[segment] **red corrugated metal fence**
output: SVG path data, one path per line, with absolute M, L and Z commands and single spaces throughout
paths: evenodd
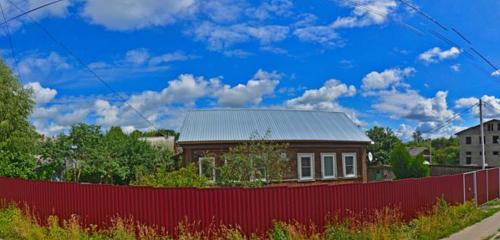
M 109 219 L 114 216 L 131 217 L 145 224 L 164 227 L 170 233 L 182 221 L 186 219 L 190 222 L 197 222 L 202 229 L 212 223 L 238 225 L 246 232 L 264 231 L 271 226 L 273 220 L 295 220 L 302 223 L 313 223 L 319 226 L 324 225 L 326 217 L 331 216 L 345 217 L 350 214 L 365 214 L 387 206 L 399 207 L 406 218 L 410 218 L 434 205 L 437 198 L 441 197 L 451 203 L 459 203 L 476 198 L 479 204 L 499 197 L 500 168 L 486 170 L 456 175 L 371 183 L 361 183 L 338 185 L 328 185 L 252 188 L 209 188 L 205 189 L 185 188 L 157 188 L 65 183 L 0 178 L 0 198 L 28 205 L 43 219 L 52 214 L 66 219 L 73 214 L 79 215 L 86 224 L 98 224 L 109 223 Z

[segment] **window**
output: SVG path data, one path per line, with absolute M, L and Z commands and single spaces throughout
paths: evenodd
M 492 136 L 492 143 L 496 144 L 500 143 L 499 140 L 499 136 Z
M 497 126 L 497 131 L 500 131 L 500 123 L 498 123 Z
M 471 165 L 472 163 L 472 158 L 469 156 L 467 156 L 466 159 L 466 163 L 467 165 Z
M 499 152 L 497 151 L 493 151 L 493 155 L 499 155 Z
M 482 144 L 481 137 L 480 135 L 479 138 L 479 144 Z M 486 145 L 486 136 L 483 136 L 485 141 L 484 142 Z
M 465 138 L 466 144 L 471 144 L 472 142 L 472 137 L 469 136 Z
M 487 130 L 489 131 L 493 131 L 493 124 L 487 124 Z
M 322 178 L 325 179 L 331 179 L 336 177 L 336 154 L 334 153 L 321 153 L 321 162 Z
M 300 180 L 313 180 L 314 178 L 314 154 L 312 153 L 298 153 L 298 175 Z
M 356 153 L 344 153 L 342 154 L 343 162 L 343 169 L 344 177 L 356 177 Z
M 200 157 L 198 162 L 199 168 L 199 175 L 202 176 L 203 176 L 214 181 L 216 180 L 216 176 L 215 171 L 216 171 L 215 166 L 215 158 L 213 157 Z

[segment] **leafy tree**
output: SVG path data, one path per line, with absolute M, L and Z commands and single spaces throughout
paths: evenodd
M 220 175 L 217 179 L 218 184 L 223 185 L 260 185 L 265 182 L 278 181 L 282 179 L 286 173 L 288 165 L 282 154 L 288 147 L 286 144 L 277 143 L 267 140 L 270 134 L 269 130 L 263 137 L 257 133 L 248 141 L 238 145 L 232 148 L 222 156 L 225 162 L 223 166 L 218 168 Z
M 413 132 L 412 137 L 414 142 L 419 143 L 423 142 L 424 140 L 424 139 L 421 132 L 417 130 L 418 131 Z
M 368 150 L 372 153 L 374 157 L 374 161 L 379 164 L 388 164 L 389 160 L 390 154 L 394 146 L 401 144 L 401 141 L 394 133 L 390 128 L 384 128 L 375 126 L 366 132 L 368 136 L 374 143 L 368 146 Z
M 430 170 L 428 166 L 424 164 L 424 158 L 421 154 L 413 158 L 409 153 L 406 148 L 403 144 L 398 144 L 393 150 L 390 155 L 390 162 L 394 173 L 397 179 L 410 178 L 417 178 L 427 176 L 430 174 Z
M 159 129 L 157 130 L 152 130 L 144 132 L 142 132 L 138 130 L 134 130 L 131 134 L 132 136 L 139 137 L 147 137 L 174 136 L 177 140 L 179 136 L 179 133 L 173 130 L 167 129 Z
M 29 178 L 34 176 L 34 170 L 36 166 L 36 160 L 33 154 L 37 143 L 38 136 L 33 126 L 29 123 L 28 119 L 33 109 L 35 103 L 32 98 L 32 90 L 24 88 L 3 61 L 0 60 L 0 175 L 5 176 Z
M 432 163 L 453 165 L 459 163 L 459 140 L 454 137 L 445 138 L 443 137 L 439 137 L 441 138 L 429 139 L 418 142 L 412 141 L 406 144 L 409 147 L 424 147 L 428 148 L 428 147 L 432 146 Z
M 48 138 L 39 145 L 38 154 L 41 161 L 37 169 L 36 174 L 37 179 L 60 179 L 64 178 L 65 169 L 67 160 L 72 159 L 71 151 L 72 151 L 70 139 L 66 136 L 62 135 L 57 137 L 52 138 Z
M 39 169 L 39 178 L 59 178 L 59 176 L 64 176 L 68 180 L 98 183 L 104 183 L 127 184 L 136 179 L 137 173 L 146 174 L 151 174 L 159 166 L 164 166 L 171 171 L 173 164 L 172 153 L 165 149 L 155 147 L 133 135 L 127 135 L 122 131 L 120 127 L 111 127 L 108 132 L 104 134 L 99 126 L 80 123 L 73 126 L 72 127 L 68 136 L 63 135 L 48 140 L 43 143 L 39 153 L 43 161 Z M 67 161 L 69 168 L 65 168 Z

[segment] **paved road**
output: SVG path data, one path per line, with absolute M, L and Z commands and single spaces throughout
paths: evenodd
M 490 217 L 480 222 L 468 227 L 461 231 L 452 235 L 445 239 L 452 240 L 482 240 L 495 234 L 499 232 L 500 226 L 500 212 L 497 213 Z

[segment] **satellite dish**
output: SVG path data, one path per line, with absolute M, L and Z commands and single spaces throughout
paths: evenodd
M 369 162 L 373 162 L 373 155 L 370 151 L 368 154 L 368 158 Z
M 424 161 L 424 165 L 430 165 L 430 162 L 428 161 Z

